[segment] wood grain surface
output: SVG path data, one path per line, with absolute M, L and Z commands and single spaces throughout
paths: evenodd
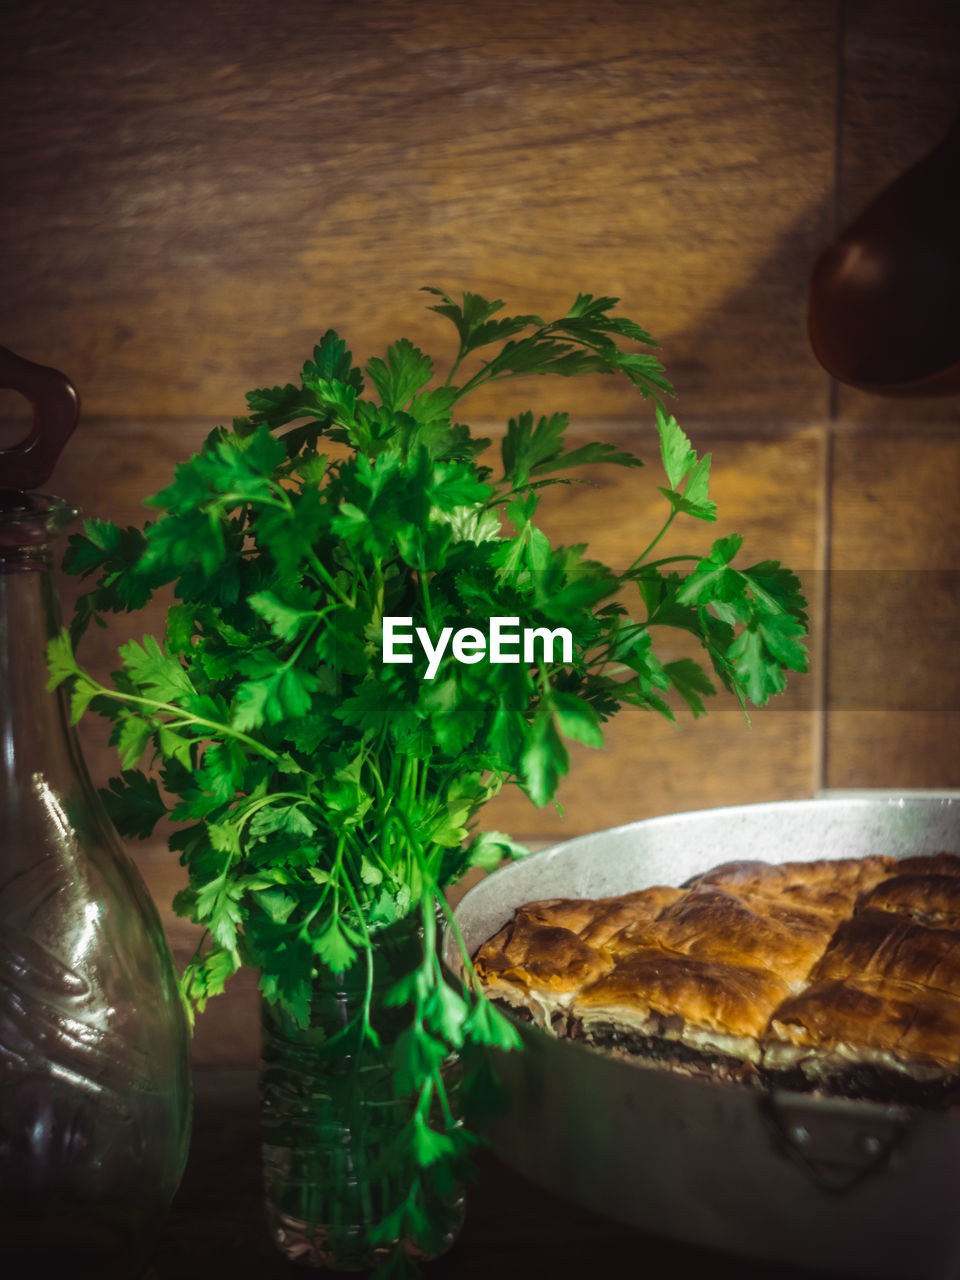
M 35 359 L 65 367 L 83 389 L 89 413 L 116 416 L 221 416 L 245 388 L 281 380 L 328 325 L 341 329 L 357 351 L 372 355 L 402 332 L 431 347 L 437 330 L 416 291 L 423 283 L 493 293 L 521 312 L 566 309 L 578 290 L 618 295 L 662 343 L 689 414 L 817 412 L 825 384 L 805 342 L 801 305 L 811 242 L 824 238 L 832 169 L 834 5 L 829 1 L 746 0 L 527 5 L 491 0 L 482 8 L 437 0 L 415 3 L 173 1 L 157 12 L 120 0 L 16 5 L 5 31 L 3 72 L 8 124 L 2 148 L 9 196 L 1 217 L 8 267 L 0 308 L 0 338 Z M 635 403 L 628 387 L 544 386 L 544 405 L 631 417 Z M 486 393 L 477 412 L 515 407 L 510 388 Z
M 144 502 L 214 425 L 243 412 L 245 390 L 292 379 L 321 333 L 334 326 L 364 360 L 403 333 L 447 361 L 447 323 L 427 311 L 421 284 L 489 293 L 519 312 L 564 309 L 579 290 L 615 295 L 656 337 L 678 393 L 675 412 L 699 448 L 712 450 L 721 526 L 686 525 L 675 546 L 704 549 L 716 535 L 739 529 L 752 558 L 779 557 L 803 573 L 814 606 L 813 671 L 747 728 L 736 709 L 716 704 L 705 721 L 671 726 L 638 713 L 611 725 L 605 752 L 580 751 L 561 793 L 564 816 L 507 793 L 486 816 L 522 839 L 542 841 L 675 809 L 807 795 L 820 786 L 959 786 L 957 604 L 960 399 L 893 401 L 832 385 L 808 348 L 806 317 L 809 272 L 820 250 L 876 192 L 940 139 L 960 104 L 960 5 L 950 0 L 595 0 L 595 4 L 369 0 L 247 0 L 174 0 L 154 10 L 116 0 L 22 0 L 6 13 L 0 65 L 3 288 L 0 292 L 0 343 L 69 373 L 85 403 L 82 422 L 48 487 L 98 516 L 142 524 Z M 649 472 L 592 475 L 543 508 L 551 537 L 580 542 L 616 567 L 652 532 L 659 498 L 649 404 L 611 379 L 514 381 L 482 392 L 468 409 L 471 422 L 494 436 L 517 411 L 570 409 L 577 437 L 623 440 L 652 462 Z M 244 1061 L 256 1056 L 256 994 L 249 974 L 207 1012 L 196 1046 L 201 1061 Z M 137 853 L 181 958 L 195 937 L 168 909 L 182 872 L 157 841 Z M 110 671 L 116 638 L 163 630 L 164 601 L 108 636 L 90 635 L 85 655 L 97 672 Z M 118 768 L 94 719 L 81 727 L 92 772 L 101 781 Z M 18 412 L 0 396 L 0 420 Z M 67 610 L 78 588 L 64 583 Z
M 830 610 L 828 637 L 826 786 L 960 787 L 960 522 L 960 436 L 912 434 L 898 436 L 839 435 L 832 447 Z

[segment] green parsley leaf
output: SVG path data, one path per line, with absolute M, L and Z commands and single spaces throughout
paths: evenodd
M 505 860 L 529 856 L 529 849 L 517 843 L 507 834 L 497 831 L 487 831 L 479 834 L 470 842 L 466 849 L 468 866 L 477 866 L 485 871 L 493 871 Z
M 393 411 L 402 409 L 429 381 L 433 372 L 433 361 L 407 339 L 402 339 L 388 348 L 386 362 L 375 356 L 366 366 L 367 374 L 373 383 L 384 407 Z
M 716 690 L 702 668 L 693 659 L 681 659 L 664 664 L 663 668 L 672 686 L 688 705 L 695 718 L 706 714 L 706 708 L 702 698 L 716 694 Z
M 167 807 L 161 796 L 156 778 L 147 776 L 139 770 L 125 770 L 120 776 L 110 779 L 107 787 L 100 790 L 100 795 L 111 820 L 121 835 L 143 839 L 148 838 L 153 832 L 157 823 L 167 815 Z
M 156 639 L 145 635 L 142 646 L 133 640 L 120 648 L 119 652 L 125 671 L 139 688 L 152 694 L 161 702 L 173 702 L 194 696 L 196 692 L 185 669 L 176 658 L 164 653 Z

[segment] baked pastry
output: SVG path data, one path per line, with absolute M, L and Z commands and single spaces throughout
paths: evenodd
M 632 1048 L 649 1056 L 687 1060 L 706 1054 L 722 1056 L 732 1064 L 759 1061 L 759 1038 L 772 1014 L 790 992 L 786 984 L 771 971 L 715 960 L 706 960 L 651 947 L 629 953 L 608 973 L 576 994 L 568 1007 L 579 1033 L 596 1042 Z
M 946 853 L 899 860 L 883 856 L 802 863 L 733 862 L 713 869 L 681 888 L 658 886 L 611 899 L 549 899 L 525 905 L 475 956 L 475 969 L 487 993 L 559 1035 L 580 1038 L 602 1049 L 682 1070 L 851 1095 L 898 1099 L 960 1096 L 960 856 Z

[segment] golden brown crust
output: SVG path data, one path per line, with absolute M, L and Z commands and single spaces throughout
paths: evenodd
M 655 919 L 663 908 L 685 894 L 682 889 L 664 886 L 656 886 L 617 897 L 597 899 L 550 899 L 528 903 L 519 908 L 517 915 L 524 915 L 532 924 L 544 926 L 560 926 L 572 931 L 594 949 L 616 955 L 623 946 L 614 940 L 625 930 L 643 928 Z M 635 942 L 627 948 L 635 949 Z
M 659 916 L 663 909 L 684 896 L 684 890 L 663 886 L 656 886 L 649 889 L 625 895 L 621 898 L 605 900 L 607 908 L 581 935 L 590 945 L 616 953 L 616 938 L 627 928 L 638 931 L 648 928 Z
M 562 993 L 574 991 L 597 977 L 612 966 L 610 962 L 570 930 L 555 926 L 541 926 L 520 911 L 516 918 L 480 949 L 474 963 L 481 981 L 488 982 L 495 979 L 531 989 Z
M 960 932 L 930 927 L 903 916 L 886 911 L 867 909 L 856 914 L 839 926 L 828 948 L 811 975 L 811 981 L 846 980 L 873 982 L 895 981 L 960 996 Z
M 856 910 L 860 912 L 871 908 L 910 916 L 927 923 L 960 923 L 960 877 L 952 874 L 921 873 L 899 874 L 885 880 L 858 898 Z
M 707 961 L 652 948 L 633 953 L 621 960 L 611 972 L 588 986 L 575 999 L 571 1010 L 576 1017 L 596 1008 L 610 1009 L 619 1007 L 642 1013 L 650 1011 L 666 1016 L 679 1015 L 686 1022 L 729 1035 L 756 1036 L 762 1032 L 771 1014 L 787 993 L 787 986 L 772 974 L 761 970 L 714 961 Z
M 827 911 L 837 915 L 849 914 L 858 894 L 869 889 L 888 875 L 897 865 L 894 859 L 884 856 L 869 856 L 861 859 L 822 860 L 818 862 L 771 864 L 754 861 L 733 862 L 721 865 L 698 879 L 693 886 L 712 886 L 725 889 L 738 895 L 778 900 L 793 905 Z
M 557 898 L 527 903 L 517 910 L 531 921 L 539 925 L 561 927 L 579 934 L 604 913 L 610 900 L 606 899 L 570 899 Z
M 857 984 L 834 981 L 813 984 L 802 993 L 786 1000 L 771 1018 L 770 1035 L 794 1045 L 826 1049 L 849 1049 L 883 1051 L 902 1061 L 930 1061 L 944 1066 L 960 1064 L 960 999 L 894 982 Z
M 628 925 L 644 923 L 655 919 L 663 908 L 684 895 L 684 890 L 669 887 L 664 884 L 655 884 L 654 888 L 642 888 L 633 893 L 625 893 L 620 897 L 597 897 L 593 899 L 572 899 L 568 897 L 555 897 L 538 902 L 526 902 L 519 910 L 536 924 L 556 924 L 577 934 L 592 946 L 601 946 Z
M 943 854 L 896 861 L 886 856 L 775 865 L 747 861 L 723 864 L 680 889 L 659 886 L 619 897 L 592 900 L 548 899 L 519 907 L 512 921 L 478 952 L 477 971 L 490 993 L 505 992 L 513 1003 L 529 995 L 539 1021 L 558 1016 L 568 1030 L 609 1026 L 657 1040 L 675 1041 L 783 1070 L 812 1053 L 828 1069 L 832 1063 L 955 1074 L 960 1064 L 960 856 Z
M 820 957 L 832 933 L 832 918 L 758 899 L 748 899 L 718 888 L 704 886 L 693 890 L 664 910 L 648 932 L 662 947 L 705 960 L 769 970 L 791 986 L 801 981 Z
M 944 875 L 960 877 L 960 856 L 945 851 L 935 855 L 924 855 L 905 858 L 898 861 L 893 865 L 897 874 Z

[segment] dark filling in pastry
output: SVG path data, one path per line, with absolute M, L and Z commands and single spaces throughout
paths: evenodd
M 679 1041 L 610 1024 L 595 1023 L 586 1033 L 578 1020 L 569 1021 L 562 1015 L 553 1015 L 552 1030 L 560 1038 L 569 1038 L 616 1055 L 634 1058 L 637 1063 L 666 1068 L 703 1079 L 731 1081 L 758 1089 L 775 1088 L 792 1092 L 826 1094 L 831 1096 L 893 1104 L 946 1108 L 960 1103 L 960 1074 L 921 1079 L 873 1064 L 852 1062 L 823 1068 L 819 1078 L 813 1079 L 797 1065 L 777 1070 L 755 1065 L 735 1056 L 695 1048 Z M 534 1020 L 532 1011 L 494 999 L 495 1006 L 516 1021 L 531 1024 Z
M 698 1074 L 707 1074 L 713 1078 L 748 1079 L 756 1076 L 756 1068 L 739 1058 L 715 1052 L 700 1050 L 678 1041 L 619 1027 L 612 1024 L 595 1023 L 585 1033 L 581 1022 L 573 1021 L 567 1033 L 571 1039 L 580 1039 L 596 1047 L 636 1056 L 655 1063 L 692 1070 Z
M 960 1078 L 947 1076 L 930 1080 L 915 1079 L 900 1072 L 868 1064 L 849 1063 L 840 1071 L 828 1072 L 816 1083 L 796 1068 L 773 1072 L 761 1070 L 758 1077 L 765 1086 L 795 1092 L 820 1093 L 857 1100 L 943 1108 L 960 1103 Z

